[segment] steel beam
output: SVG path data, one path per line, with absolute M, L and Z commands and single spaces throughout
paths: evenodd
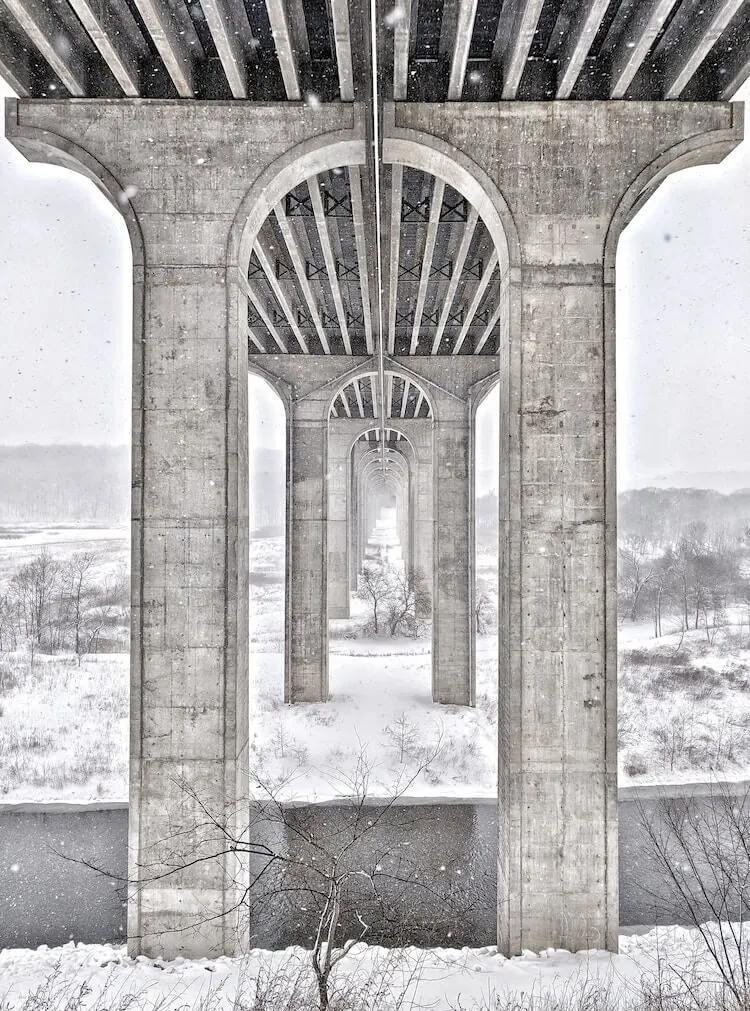
M 637 17 L 633 17 L 630 24 L 626 27 L 611 57 L 610 80 L 610 98 L 619 100 L 624 97 L 633 79 L 643 63 L 672 10 L 678 0 L 650 0 L 649 4 L 644 4 L 636 9 Z
M 287 11 L 283 0 L 266 0 L 266 6 L 280 68 L 286 92 L 287 98 L 291 100 L 299 100 L 301 96 L 298 67 L 291 35 Z
M 589 2 L 581 3 L 570 25 L 567 38 L 558 57 L 556 99 L 569 99 L 604 17 L 610 5 L 610 0 L 587 0 Z
M 307 180 L 320 241 L 340 329 L 347 355 L 352 353 L 345 312 L 332 249 L 330 237 L 317 175 Z
M 708 25 L 695 36 L 690 36 L 692 43 L 684 49 L 679 45 L 666 57 L 664 99 L 678 98 L 722 34 L 746 0 L 721 0 Z
M 54 13 L 51 6 L 41 0 L 4 0 L 6 7 L 18 23 L 30 41 L 46 61 L 68 91 L 74 97 L 83 97 L 86 93 L 86 69 L 83 59 L 76 51 L 72 40 Z

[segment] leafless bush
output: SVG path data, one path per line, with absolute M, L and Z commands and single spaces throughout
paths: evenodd
M 677 909 L 685 922 L 696 928 L 702 941 L 710 971 L 702 974 L 701 983 L 714 988 L 726 1004 L 718 1005 L 746 1010 L 750 1005 L 750 932 L 746 923 L 750 909 L 750 788 L 734 794 L 728 786 L 715 785 L 709 796 L 662 800 L 650 814 L 641 803 L 639 810 L 640 819 L 654 859 L 668 890 L 671 907 Z

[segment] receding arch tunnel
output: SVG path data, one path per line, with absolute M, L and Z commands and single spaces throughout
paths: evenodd
M 240 279 L 240 326 L 245 328 L 251 369 L 272 378 L 288 406 L 287 594 L 286 693 L 287 702 L 327 699 L 329 692 L 328 619 L 348 616 L 370 529 L 374 481 L 390 482 L 405 565 L 424 574 L 433 592 L 433 700 L 472 705 L 475 697 L 473 540 L 474 405 L 497 372 L 500 346 L 510 332 L 509 253 L 499 213 L 481 198 L 491 217 L 490 228 L 477 208 L 451 181 L 466 184 L 467 170 L 411 139 L 404 144 L 410 164 L 383 164 L 383 206 L 376 207 L 372 180 L 361 164 L 330 165 L 324 153 L 303 156 L 302 166 L 285 170 L 302 178 L 278 200 L 260 222 L 253 216 L 252 241 L 245 241 L 247 273 Z M 432 175 L 425 167 L 434 162 L 442 176 Z M 316 170 L 305 171 L 304 157 Z

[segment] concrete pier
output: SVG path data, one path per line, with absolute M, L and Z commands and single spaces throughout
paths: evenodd
M 488 381 L 500 384 L 500 656 L 498 863 L 498 943 L 503 951 L 617 946 L 615 408 L 614 265 L 620 231 L 672 170 L 719 160 L 742 139 L 741 112 L 727 103 L 645 101 L 463 101 L 399 102 L 385 109 L 382 158 L 390 179 L 383 333 L 375 325 L 372 233 L 368 107 L 355 98 L 342 65 L 347 100 L 328 103 L 114 99 L 9 101 L 7 136 L 31 160 L 54 162 L 81 172 L 109 196 L 127 220 L 134 256 L 133 501 L 133 588 L 129 943 L 131 954 L 213 956 L 242 950 L 244 870 L 230 850 L 247 823 L 248 670 L 247 427 L 254 408 L 246 402 L 248 359 L 284 393 L 288 413 L 289 465 L 286 698 L 295 703 L 327 699 L 329 568 L 335 572 L 334 610 L 345 610 L 344 585 L 353 581 L 352 535 L 367 520 L 363 501 L 351 522 L 341 505 L 360 452 L 333 437 L 342 388 L 354 391 L 345 406 L 364 428 L 403 426 L 414 451 L 406 457 L 409 549 L 416 565 L 432 572 L 434 696 L 441 703 L 473 703 L 472 410 Z

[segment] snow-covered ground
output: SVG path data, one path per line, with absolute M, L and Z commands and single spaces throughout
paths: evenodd
M 67 524 L 48 526 L 37 524 L 9 524 L 0 524 L 0 585 L 18 569 L 46 549 L 59 561 L 66 561 L 75 551 L 92 551 L 101 556 L 102 566 L 108 563 L 129 564 L 130 533 L 128 525 L 117 527 L 86 527 Z
M 592 950 L 575 953 L 551 949 L 507 959 L 493 947 L 453 949 L 385 949 L 358 943 L 333 972 L 331 994 L 349 992 L 346 1000 L 331 1007 L 365 1011 L 369 1008 L 444 1011 L 524 1011 L 528 1008 L 552 1008 L 543 1000 L 556 994 L 560 1001 L 554 1008 L 599 1011 L 633 1006 L 646 989 L 672 993 L 670 1001 L 639 1003 L 639 1007 L 682 1009 L 693 1007 L 686 994 L 698 979 L 709 985 L 717 979 L 717 970 L 708 959 L 697 929 L 664 927 L 621 936 L 618 955 Z M 5 1011 L 48 1011 L 52 1009 L 138 1009 L 224 1011 L 244 1009 L 262 1011 L 312 1011 L 318 1002 L 302 999 L 313 990 L 309 953 L 296 947 L 274 952 L 255 949 L 242 958 L 163 961 L 128 957 L 123 946 L 70 944 L 58 949 L 10 949 L 0 952 L 0 1006 Z M 283 996 L 298 979 L 298 1002 L 288 1004 Z M 379 992 L 379 1004 L 367 999 L 369 980 L 369 996 Z
M 477 709 L 435 706 L 430 701 L 429 639 L 350 639 L 351 628 L 364 604 L 355 600 L 353 622 L 332 622 L 329 703 L 292 707 L 283 705 L 283 541 L 274 537 L 251 542 L 251 750 L 255 773 L 266 782 L 292 775 L 287 791 L 300 799 L 345 792 L 358 755 L 364 749 L 371 767 L 370 792 L 391 793 L 395 783 L 408 780 L 427 755 L 436 754 L 408 791 L 422 797 L 492 798 L 496 791 L 497 638 L 494 633 L 477 638 Z M 621 785 L 750 777 L 750 630 L 747 613 L 736 612 L 710 645 L 703 630 L 683 635 L 664 622 L 665 635 L 655 640 L 651 624 L 623 624 L 619 632 L 619 729 Z M 125 653 L 75 657 L 37 655 L 33 667 L 27 654 L 0 655 L 0 802 L 126 800 L 127 792 L 128 657 Z M 0 528 L 0 583 L 46 545 L 60 559 L 86 547 L 100 552 L 102 569 L 115 568 L 128 560 L 126 530 L 27 527 Z M 486 548 L 477 556 L 479 589 L 493 585 L 495 557 Z
M 737 609 L 726 614 L 726 625 L 710 633 L 714 641 L 709 642 L 703 628 L 682 633 L 676 622 L 664 622 L 664 634 L 656 640 L 651 623 L 623 623 L 618 633 L 618 716 L 619 778 L 622 785 L 666 782 L 675 783 L 717 778 L 728 779 L 750 779 L 750 629 L 746 610 Z

